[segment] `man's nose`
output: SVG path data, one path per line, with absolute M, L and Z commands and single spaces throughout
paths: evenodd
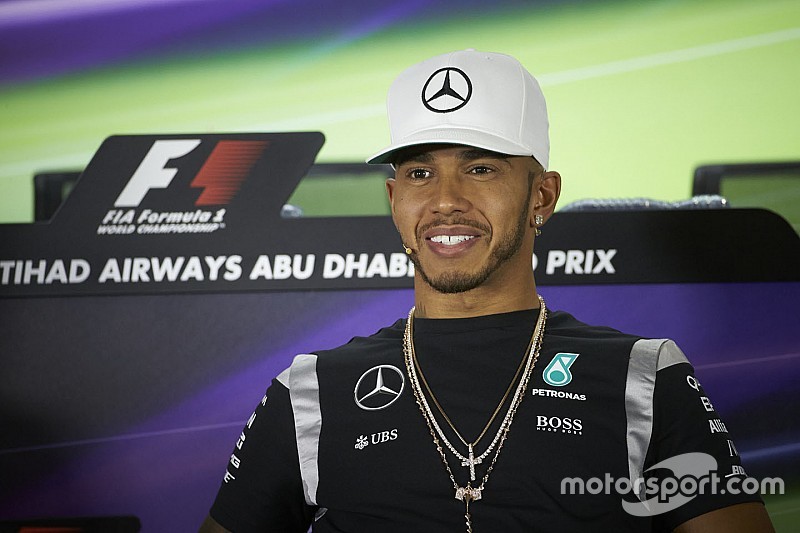
M 444 214 L 450 214 L 456 212 L 465 212 L 469 210 L 471 205 L 466 193 L 465 186 L 461 178 L 453 173 L 448 173 L 439 177 L 435 184 L 435 192 L 432 204 L 432 210 L 437 213 Z

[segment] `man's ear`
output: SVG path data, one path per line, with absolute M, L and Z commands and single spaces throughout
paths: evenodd
M 386 183 L 386 189 L 388 198 L 390 205 L 392 217 L 394 218 L 395 209 L 394 208 L 394 200 L 393 202 L 394 194 L 394 189 L 396 182 L 394 178 L 387 178 Z
M 561 189 L 561 177 L 559 173 L 555 171 L 548 171 L 543 173 L 541 177 L 537 179 L 534 185 L 534 190 L 533 206 L 531 220 L 531 224 L 534 224 L 534 219 L 535 215 L 540 215 L 546 223 L 555 210 L 557 202 L 559 198 Z

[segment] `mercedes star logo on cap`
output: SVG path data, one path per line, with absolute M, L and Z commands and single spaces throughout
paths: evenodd
M 404 385 L 404 374 L 397 368 L 390 365 L 378 365 L 364 372 L 356 384 L 354 391 L 355 404 L 363 410 L 378 410 L 386 408 L 397 400 L 403 391 Z
M 468 76 L 460 69 L 453 67 L 446 67 L 438 70 L 429 77 L 422 90 L 422 100 L 426 108 L 436 113 L 448 113 L 462 108 L 470 100 L 472 93 L 472 84 Z

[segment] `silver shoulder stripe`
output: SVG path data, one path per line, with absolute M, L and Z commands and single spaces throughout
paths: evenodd
M 310 505 L 317 505 L 316 498 L 319 480 L 318 459 L 319 440 L 322 422 L 319 400 L 319 384 L 316 370 L 317 356 L 312 354 L 301 354 L 296 356 L 290 368 L 288 377 L 290 398 L 294 415 L 296 439 L 300 468 L 306 503 Z
M 688 360 L 685 355 L 676 344 L 676 343 L 671 340 L 667 339 L 661 346 L 658 356 L 658 363 L 657 370 L 659 371 L 679 363 L 688 363 Z
M 657 371 L 682 362 L 688 362 L 685 356 L 673 341 L 666 339 L 642 339 L 634 343 L 630 354 L 625 393 L 625 404 L 627 428 L 626 432 L 628 451 L 628 463 L 629 475 L 632 482 L 642 477 L 645 459 L 653 431 L 653 400 Z
M 288 389 L 289 387 L 289 378 L 291 367 L 288 367 L 282 372 L 278 375 L 276 379 L 283 385 Z

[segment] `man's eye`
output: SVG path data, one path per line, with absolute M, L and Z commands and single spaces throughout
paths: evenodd
M 491 173 L 493 171 L 491 167 L 485 166 L 479 166 L 481 165 L 473 167 L 468 171 L 471 172 L 469 173 L 482 175 Z
M 408 176 L 412 179 L 418 180 L 419 179 L 427 179 L 430 175 L 430 170 L 419 168 L 415 168 L 417 169 L 412 169 L 408 172 Z

